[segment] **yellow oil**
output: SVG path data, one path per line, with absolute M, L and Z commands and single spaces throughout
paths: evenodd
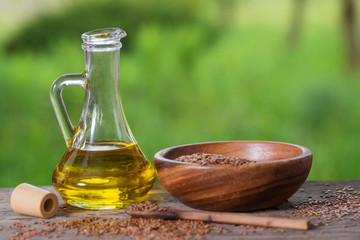
M 146 197 L 148 192 L 153 186 L 155 179 L 155 173 L 153 168 L 137 144 L 131 144 L 108 142 L 101 142 L 93 144 L 85 150 L 70 148 L 68 149 L 54 171 L 52 179 L 54 187 L 62 196 L 65 202 L 70 205 L 82 208 L 91 209 L 113 209 L 122 208 L 127 205 L 143 201 Z

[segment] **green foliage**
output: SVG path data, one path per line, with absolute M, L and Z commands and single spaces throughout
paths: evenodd
M 285 46 L 290 8 L 287 1 L 274 2 L 274 8 L 257 1 L 230 2 L 229 6 L 223 6 L 221 1 L 202 1 L 195 3 L 185 1 L 116 1 L 88 2 L 83 8 L 77 5 L 55 16 L 45 16 L 20 29 L 18 35 L 7 39 L 4 48 L 0 49 L 0 129 L 1 133 L 0 144 L 0 187 L 13 186 L 21 182 L 28 182 L 38 185 L 51 184 L 51 173 L 65 151 L 65 145 L 49 99 L 49 89 L 53 80 L 65 73 L 82 72 L 84 65 L 80 34 L 86 31 L 101 27 L 119 26 L 129 33 L 122 50 L 120 71 L 120 91 L 125 113 L 134 135 L 149 158 L 162 148 L 195 142 L 229 140 L 267 140 L 289 142 L 306 146 L 314 152 L 314 162 L 309 179 L 318 180 L 360 178 L 360 148 L 356 147 L 360 139 L 360 102 L 358 97 L 360 90 L 360 72 L 348 72 L 344 54 L 343 32 L 334 11 L 335 1 L 328 1 L 322 13 L 312 11 L 319 5 L 309 4 L 305 26 L 298 43 L 293 49 Z M 64 92 L 64 98 L 74 124 L 79 120 L 84 94 L 82 88 L 66 88 Z M 323 14 L 323 20 L 315 15 Z
M 201 11 L 200 6 L 186 1 L 170 1 L 163 0 L 153 1 L 139 0 L 135 1 L 117 0 L 108 0 L 100 1 L 93 0 L 89 1 L 78 1 L 69 8 L 56 14 L 41 16 L 23 27 L 4 44 L 7 52 L 22 51 L 28 49 L 39 51 L 47 50 L 49 44 L 64 38 L 82 43 L 78 33 L 86 32 L 95 29 L 108 27 L 119 26 L 127 31 L 129 37 L 123 41 L 128 45 L 127 52 L 132 44 L 131 40 L 140 27 L 149 24 L 156 24 L 164 26 L 173 27 L 179 26 L 184 24 L 189 25 L 195 24 L 204 28 L 210 33 L 216 30 L 216 19 L 208 20 Z M 199 1 L 204 3 L 206 1 Z

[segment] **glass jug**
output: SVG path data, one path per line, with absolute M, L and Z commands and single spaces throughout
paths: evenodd
M 113 209 L 122 208 L 127 205 L 143 201 L 156 180 L 154 169 L 138 145 L 130 130 L 123 112 L 117 85 L 119 74 L 120 39 L 127 35 L 123 30 L 116 28 L 109 28 L 90 31 L 82 35 L 83 42 L 82 47 L 85 53 L 85 71 L 80 74 L 69 74 L 59 77 L 52 85 L 50 92 L 50 98 L 67 146 L 67 150 L 53 173 L 52 181 L 55 188 L 61 195 L 67 204 L 86 209 Z M 85 90 L 85 105 L 78 126 L 74 128 L 68 115 L 61 95 L 63 88 L 72 85 L 81 85 Z

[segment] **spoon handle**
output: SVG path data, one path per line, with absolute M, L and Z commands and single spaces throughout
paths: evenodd
M 178 218 L 182 219 L 199 220 L 210 222 L 224 223 L 237 224 L 241 224 L 257 226 L 287 228 L 291 229 L 306 230 L 309 228 L 309 221 L 302 219 L 293 219 L 282 217 L 278 217 L 260 216 L 251 214 L 235 213 L 214 212 L 202 211 L 186 211 L 178 210 L 177 212 Z
M 240 224 L 257 226 L 268 227 L 275 227 L 292 229 L 303 230 L 307 230 L 309 227 L 309 221 L 302 219 L 293 219 L 282 217 L 278 217 L 260 216 L 251 214 L 235 213 L 214 212 L 204 211 L 187 211 L 174 209 L 173 211 L 156 212 L 132 211 L 126 210 L 128 214 L 134 217 L 147 218 L 179 219 L 195 220 L 199 220 L 209 222 L 225 223 L 236 224 Z

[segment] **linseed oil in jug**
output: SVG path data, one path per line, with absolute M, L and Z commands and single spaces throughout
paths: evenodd
M 122 109 L 120 98 L 117 88 L 119 72 L 119 57 L 121 45 L 120 38 L 127 36 L 123 30 L 115 28 L 90 31 L 82 35 L 86 66 L 85 71 L 81 74 L 70 74 L 61 76 L 53 83 L 50 93 L 52 103 L 63 134 L 68 148 L 54 171 L 52 180 L 55 188 L 61 195 L 67 204 L 88 209 L 111 209 L 122 208 L 129 204 L 140 202 L 145 199 L 155 180 L 155 171 L 136 141 L 131 132 Z M 80 85 L 86 90 L 85 105 L 78 126 L 74 128 L 69 118 L 61 96 L 62 89 L 69 85 Z

